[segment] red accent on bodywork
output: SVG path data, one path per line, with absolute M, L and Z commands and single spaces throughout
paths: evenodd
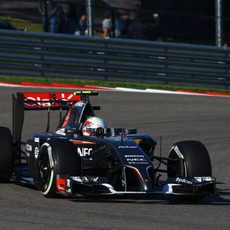
M 72 109 L 70 108 L 68 112 L 62 125 L 62 128 L 65 128 L 68 124 L 70 117 L 70 116 Z
M 75 145 L 78 145 L 87 144 L 85 145 L 89 144 L 96 144 L 94 142 L 82 141 L 74 141 L 71 143 Z
M 66 191 L 66 179 L 60 178 L 59 177 L 56 181 L 56 186 L 58 191 L 61 192 L 65 193 Z
M 137 168 L 133 167 L 132 167 L 138 176 L 140 179 L 141 177 L 141 179 L 144 183 L 144 180 L 141 174 Z
M 70 106 L 74 103 L 82 99 L 80 95 L 75 95 L 74 93 L 66 92 L 24 92 L 22 94 L 24 98 L 24 108 L 33 109 L 45 108 L 49 108 L 53 107 L 58 108 L 62 105 L 66 105 Z

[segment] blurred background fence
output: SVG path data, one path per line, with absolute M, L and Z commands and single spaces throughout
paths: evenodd
M 153 83 L 185 85 L 195 85 L 229 89 L 230 83 L 230 49 L 221 47 L 185 44 L 138 40 L 120 39 L 113 38 L 107 39 L 95 37 L 66 35 L 51 33 L 37 33 L 6 30 L 0 30 L 0 76 L 44 77 L 52 80 L 52 78 L 69 78 L 111 81 L 121 81 L 141 83 Z

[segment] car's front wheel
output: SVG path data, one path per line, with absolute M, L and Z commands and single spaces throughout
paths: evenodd
M 168 165 L 168 177 L 193 177 L 212 176 L 212 172 L 211 163 L 210 159 L 209 154 L 206 148 L 201 142 L 197 141 L 181 141 L 174 144 L 169 153 L 169 159 L 172 159 L 172 161 L 169 160 Z M 177 160 L 179 161 L 173 161 L 173 159 Z
M 176 177 L 183 177 L 187 178 L 200 177 L 211 177 L 212 175 L 211 161 L 210 160 L 209 154 L 205 146 L 201 142 L 197 141 L 182 141 L 173 145 L 171 149 L 169 154 L 168 169 L 167 168 L 169 178 Z M 177 197 L 178 200 L 183 202 L 196 203 L 206 197 L 206 194 L 194 194 L 186 195 L 186 194 Z
M 57 175 L 64 175 L 75 176 L 80 175 L 80 158 L 74 150 L 73 146 L 68 140 L 56 139 L 51 139 L 43 144 L 40 149 L 37 164 L 37 176 L 36 180 L 38 187 L 43 195 L 46 197 L 56 197 L 58 189 L 57 188 Z

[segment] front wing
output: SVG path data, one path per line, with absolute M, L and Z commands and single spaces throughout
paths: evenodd
M 211 177 L 205 177 L 183 178 L 178 177 L 176 178 L 172 178 L 165 182 L 162 182 L 157 185 L 153 186 L 153 190 L 149 191 L 117 191 L 111 184 L 104 182 L 98 182 L 98 178 L 89 177 L 91 178 L 83 177 L 59 177 L 57 180 L 57 185 L 58 193 L 68 196 L 76 196 L 80 195 L 91 196 L 114 196 L 119 195 L 121 198 L 124 194 L 125 197 L 135 195 L 139 195 L 143 197 L 150 197 L 153 199 L 159 195 L 163 198 L 170 196 L 202 197 L 209 196 L 215 194 L 216 186 L 216 182 L 215 178 Z

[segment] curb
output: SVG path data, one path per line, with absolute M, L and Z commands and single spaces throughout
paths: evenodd
M 12 83 L 0 82 L 0 87 L 12 87 L 29 88 L 34 88 L 59 89 L 72 89 L 85 90 L 89 90 L 106 91 L 115 91 L 115 89 L 113 88 L 104 87 L 96 86 L 81 86 L 69 84 L 54 83 L 50 84 L 45 84 L 28 82 L 16 83 Z
M 61 89 L 70 89 L 87 90 L 108 91 L 132 92 L 137 93 L 150 93 L 167 94 L 188 95 L 201 96 L 205 96 L 226 97 L 230 97 L 230 93 L 212 92 L 199 92 L 187 90 L 180 90 L 172 91 L 168 90 L 148 89 L 143 89 L 145 90 L 140 89 L 126 88 L 121 87 L 111 88 L 107 87 L 93 86 L 89 85 L 83 86 L 69 84 L 61 83 L 54 83 L 48 84 L 36 83 L 28 82 L 16 83 L 12 83 L 0 82 L 0 87 L 15 87 L 28 88 L 32 88 Z

